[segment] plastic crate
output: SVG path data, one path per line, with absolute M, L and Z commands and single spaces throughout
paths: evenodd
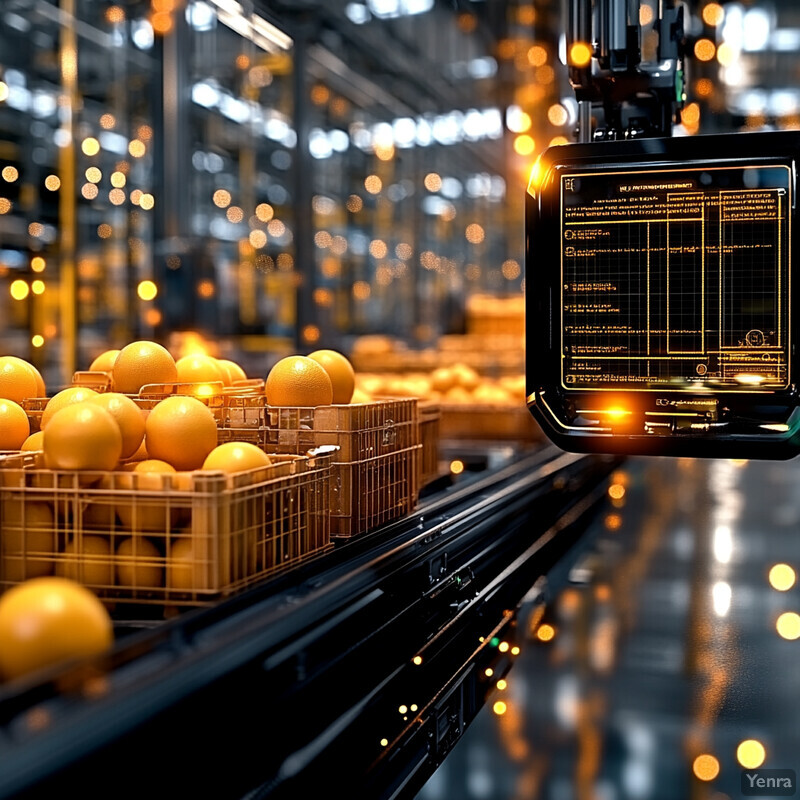
M 525 406 L 497 405 L 475 405 L 441 404 L 440 435 L 442 439 L 488 440 L 530 442 L 544 441 L 544 437 L 541 430 Z
M 412 511 L 416 505 L 419 494 L 419 468 L 422 445 L 417 444 L 401 450 L 354 462 L 332 464 L 330 507 L 331 519 L 331 533 L 333 537 L 345 539 L 367 532 L 381 525 L 404 516 Z
M 267 406 L 253 398 L 226 398 L 225 419 L 219 431 L 219 441 L 250 441 L 268 452 L 300 453 L 312 447 L 333 445 L 339 448 L 332 462 L 330 510 L 332 536 L 347 537 L 363 533 L 412 511 L 418 498 L 421 450 L 417 398 L 395 398 L 360 404 L 286 408 Z
M 59 574 L 76 579 L 107 600 L 194 606 L 233 592 L 279 570 L 290 567 L 330 547 L 329 499 L 332 451 L 305 455 L 273 455 L 271 466 L 234 474 L 201 471 L 172 474 L 142 474 L 129 471 L 101 472 L 72 472 L 43 469 L 40 452 L 0 456 L 0 522 L 3 531 L 0 552 L 0 585 L 7 586 L 38 575 Z
M 439 445 L 441 410 L 440 404 L 429 401 L 422 401 L 419 405 L 421 451 L 419 472 L 420 476 L 420 488 L 425 487 L 439 476 Z

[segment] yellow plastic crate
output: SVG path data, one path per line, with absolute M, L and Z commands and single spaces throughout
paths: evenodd
M 330 481 L 332 452 L 309 455 L 274 455 L 272 466 L 229 475 L 219 472 L 192 472 L 173 474 L 141 474 L 128 471 L 100 472 L 53 471 L 43 468 L 40 452 L 0 456 L 0 585 L 7 586 L 38 575 L 58 574 L 78 580 L 106 600 L 193 606 L 233 592 L 275 572 L 294 565 L 330 547 Z

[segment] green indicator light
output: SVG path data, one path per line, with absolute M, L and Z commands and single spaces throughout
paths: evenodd
M 490 641 L 490 645 L 493 647 L 497 647 L 498 646 L 500 641 L 498 637 L 493 637 Z

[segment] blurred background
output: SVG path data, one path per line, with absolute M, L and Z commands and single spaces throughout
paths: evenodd
M 141 337 L 165 341 L 177 332 L 198 332 L 263 376 L 273 360 L 291 350 L 329 346 L 351 351 L 356 337 L 380 333 L 413 348 L 430 347 L 443 335 L 466 332 L 475 316 L 503 315 L 524 291 L 524 193 L 531 164 L 542 149 L 572 140 L 577 111 L 564 66 L 566 7 L 556 0 L 392 0 L 240 3 L 235 0 L 60 0 L 5 0 L 0 11 L 0 328 L 4 351 L 28 358 L 45 372 L 49 385 L 61 385 L 101 351 Z M 686 104 L 676 134 L 795 127 L 800 120 L 800 91 L 797 87 L 800 8 L 788 1 L 686 4 Z M 639 12 L 643 51 L 654 43 L 655 0 L 643 0 Z

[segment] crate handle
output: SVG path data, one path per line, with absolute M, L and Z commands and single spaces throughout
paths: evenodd
M 306 451 L 306 455 L 310 460 L 310 466 L 315 467 L 314 460 L 319 457 L 334 456 L 341 448 L 337 445 L 326 444 L 328 445 L 323 445 L 317 446 Z

